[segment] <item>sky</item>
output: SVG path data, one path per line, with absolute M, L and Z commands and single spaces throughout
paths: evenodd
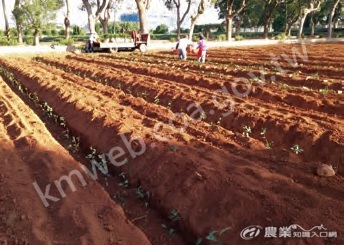
M 149 29 L 154 29 L 157 25 L 161 24 L 165 24 L 171 28 L 169 29 L 176 29 L 176 14 L 174 10 L 168 11 L 163 3 L 163 0 L 152 0 L 151 7 L 148 12 L 148 23 Z M 78 8 L 81 4 L 82 0 L 71 0 L 71 8 L 70 19 L 72 25 L 87 26 L 87 16 L 86 12 L 81 12 Z M 218 16 L 217 11 L 213 8 L 208 8 L 203 15 L 202 14 L 196 24 L 219 23 L 223 20 L 218 20 Z M 116 13 L 116 20 L 119 20 L 120 15 L 124 13 L 137 13 L 136 5 L 134 0 L 123 0 L 119 10 Z M 9 19 L 10 25 L 14 27 L 15 23 L 11 12 L 13 8 L 15 0 L 5 0 L 6 6 L 6 10 L 9 15 Z M 58 11 L 58 16 L 56 22 L 61 25 L 63 25 L 64 14 L 65 12 L 65 8 Z M 0 29 L 4 29 L 4 20 L 3 15 L 2 4 L 0 4 Z M 189 27 L 190 23 L 190 16 L 191 12 L 187 17 L 184 24 L 182 26 L 185 28 Z M 111 21 L 113 21 L 115 12 L 111 13 Z

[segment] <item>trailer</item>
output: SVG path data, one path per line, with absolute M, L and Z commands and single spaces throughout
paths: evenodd
M 126 31 L 123 33 L 128 34 L 128 37 L 118 38 L 113 38 L 106 41 L 97 43 L 95 41 L 93 44 L 93 51 L 97 52 L 108 52 L 113 53 L 117 52 L 121 50 L 128 50 L 133 51 L 136 49 L 140 50 L 142 52 L 146 52 L 149 45 L 150 39 L 150 35 L 149 33 L 145 34 L 141 34 L 136 32 L 137 31 Z

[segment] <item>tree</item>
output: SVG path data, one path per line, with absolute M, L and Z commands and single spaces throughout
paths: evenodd
M 21 11 L 22 9 L 22 16 L 24 19 L 26 25 L 34 30 L 34 45 L 39 45 L 39 37 L 41 29 L 43 25 L 47 24 L 48 20 L 54 20 L 56 17 L 56 11 L 63 7 L 63 0 L 22 0 Z
M 140 29 L 141 32 L 143 33 L 147 33 L 149 32 L 147 22 L 147 12 L 150 7 L 151 0 L 135 0 L 137 7 L 139 15 Z
M 168 26 L 165 25 L 165 24 L 161 24 L 157 26 L 153 33 L 156 34 L 164 34 L 168 32 Z
M 191 41 L 194 31 L 196 23 L 196 22 L 200 16 L 204 13 L 205 9 L 214 5 L 218 0 L 199 0 L 198 5 L 196 5 L 196 9 L 194 13 L 192 14 L 190 18 L 191 18 L 191 22 L 189 32 L 189 37 Z
M 329 13 L 328 24 L 328 38 L 332 38 L 332 25 L 333 19 L 335 12 L 335 11 L 337 7 L 340 2 L 340 0 L 334 0 L 333 3 L 333 4 L 331 8 Z
M 267 39 L 268 37 L 269 27 L 274 13 L 277 7 L 282 1 L 283 0 L 264 0 L 264 9 L 263 22 L 264 27 L 263 38 Z
M 264 1 L 262 0 L 257 0 L 253 1 L 249 1 L 247 6 L 245 9 L 245 13 L 246 14 L 242 15 L 243 19 L 243 23 L 245 27 L 258 27 L 261 23 L 262 15 L 264 8 Z
M 82 0 L 83 4 L 81 8 L 81 10 L 86 10 L 88 15 L 88 23 L 90 32 L 93 33 L 95 32 L 95 24 L 97 20 L 99 20 L 101 14 L 107 6 L 108 4 L 108 0 L 101 0 L 103 1 L 97 0 L 97 2 L 96 2 L 92 0 Z M 96 10 L 95 14 L 93 14 L 93 10 L 92 7 L 93 7 L 96 6 Z
M 191 23 L 189 33 L 189 39 L 192 40 L 192 38 L 196 22 L 199 17 L 204 13 L 205 9 L 206 0 L 200 0 L 198 4 L 196 12 L 190 17 L 191 19 Z
M 70 32 L 70 22 L 69 18 L 70 12 L 70 2 L 69 0 L 65 0 L 66 8 L 66 15 L 64 20 L 65 28 L 65 32 L 66 40 L 70 39 L 69 38 Z
M 10 42 L 10 30 L 9 25 L 8 18 L 6 10 L 5 0 L 2 0 L 2 4 L 4 17 L 5 23 L 5 30 L 8 42 L 9 40 Z
M 273 26 L 274 31 L 283 31 L 286 35 L 290 36 L 291 28 L 298 20 L 301 13 L 302 5 L 304 1 L 305 0 L 284 0 L 276 9 L 276 14 L 272 24 Z
M 22 44 L 23 42 L 23 27 L 24 17 L 24 13 L 21 7 L 21 0 L 15 0 L 15 2 L 14 7 L 12 13 L 14 17 L 16 24 L 18 39 L 17 39 L 19 44 Z
M 284 31 L 286 35 L 290 36 L 291 32 L 291 27 L 296 23 L 300 16 L 302 7 L 301 9 L 302 1 L 304 0 L 295 0 L 297 1 L 289 0 L 291 1 L 286 1 L 284 2 L 285 6 L 285 18 L 286 22 L 285 25 L 285 29 Z
M 315 26 L 319 23 L 322 25 L 326 25 L 328 20 L 328 13 L 330 12 L 331 4 L 332 4 L 331 1 L 323 1 L 320 6 L 320 10 L 309 14 L 305 21 L 305 25 L 309 25 L 310 27 L 310 35 L 313 36 L 314 36 L 315 32 Z
M 245 9 L 247 7 L 248 1 L 246 0 L 219 0 L 216 4 L 216 5 L 220 10 L 219 15 L 220 19 L 225 18 L 226 22 L 226 39 L 231 42 L 232 36 L 232 27 L 233 19 L 238 17 Z
M 181 27 L 181 26 L 189 12 L 190 12 L 192 1 L 190 0 L 186 0 L 186 4 L 187 4 L 186 8 L 183 14 L 181 14 L 181 1 L 179 0 L 165 0 L 165 5 L 169 10 L 176 9 L 177 15 L 177 20 L 176 18 L 177 24 L 177 39 L 180 39 Z
M 301 12 L 299 20 L 299 26 L 297 38 L 301 38 L 303 31 L 303 29 L 304 23 L 308 14 L 313 12 L 316 11 L 320 10 L 320 5 L 322 1 L 323 0 L 304 0 L 306 1 L 304 6 L 301 10 Z
M 109 1 L 105 9 L 103 16 L 101 15 L 100 14 L 99 20 L 102 26 L 104 35 L 105 34 L 108 34 L 109 30 L 109 25 L 110 15 L 111 7 L 112 9 L 113 0 L 109 0 Z M 99 0 L 97 3 L 97 7 L 99 8 Z
M 338 27 L 339 22 L 342 18 L 342 15 L 344 12 L 343 6 L 344 2 L 343 0 L 341 0 L 338 4 L 333 17 L 333 27 L 336 28 Z

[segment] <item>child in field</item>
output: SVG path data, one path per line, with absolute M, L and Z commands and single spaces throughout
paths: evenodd
M 197 57 L 198 61 L 204 63 L 206 58 L 207 46 L 206 40 L 205 39 L 202 33 L 201 35 L 200 33 L 199 38 L 200 40 L 197 45 L 198 53 Z

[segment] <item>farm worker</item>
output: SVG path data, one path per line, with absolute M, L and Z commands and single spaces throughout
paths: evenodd
M 192 42 L 188 39 L 188 35 L 184 35 L 182 39 L 180 39 L 176 47 L 177 50 L 178 48 L 178 53 L 179 59 L 184 60 L 188 59 L 187 58 L 187 50 L 186 50 L 188 46 L 188 45 L 192 45 Z
M 100 41 L 98 34 L 94 32 L 95 33 L 91 33 L 90 37 L 89 35 L 88 46 L 88 50 L 89 52 L 93 52 L 94 44 L 95 43 L 99 43 Z
M 198 54 L 197 57 L 198 61 L 204 63 L 206 58 L 207 46 L 206 40 L 205 39 L 202 33 L 201 35 L 200 33 L 199 38 L 200 39 L 197 45 L 198 50 Z

